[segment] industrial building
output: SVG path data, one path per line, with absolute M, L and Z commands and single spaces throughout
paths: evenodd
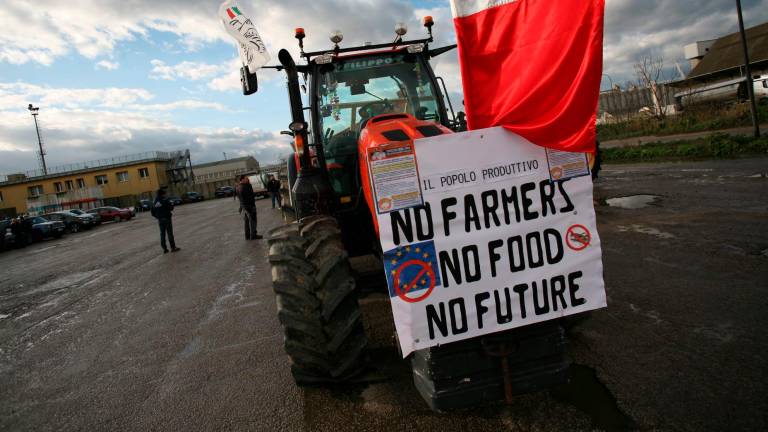
M 744 65 L 744 56 L 740 33 L 736 32 L 713 40 L 699 41 L 688 45 L 683 49 L 692 69 L 684 79 L 670 84 L 679 90 L 675 95 L 676 104 L 682 106 L 700 102 L 728 102 L 747 99 L 747 95 Z M 757 97 L 762 98 L 768 97 L 768 22 L 744 30 L 750 58 L 750 67 L 753 76 L 751 80 Z
M 49 167 L 45 172 L 41 170 L 7 175 L 0 179 L 0 218 L 13 216 L 26 213 L 34 215 L 65 209 L 87 209 L 105 205 L 125 207 L 134 205 L 139 199 L 153 197 L 156 190 L 162 186 L 178 189 L 190 184 L 193 178 L 189 150 L 172 152 L 149 152 L 56 167 Z

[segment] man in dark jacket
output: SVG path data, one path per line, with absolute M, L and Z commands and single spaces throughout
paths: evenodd
M 159 189 L 151 210 L 152 216 L 158 219 L 160 231 L 161 246 L 165 254 L 169 252 L 169 251 L 166 245 L 166 235 L 167 235 L 171 248 L 170 252 L 176 252 L 180 250 L 175 244 L 172 222 L 172 212 L 174 208 L 173 204 L 167 199 L 166 192 L 164 189 Z
M 280 182 L 270 175 L 269 180 L 267 184 L 267 189 L 271 196 L 272 204 L 272 208 L 275 208 L 276 201 L 279 207 L 281 207 L 280 186 Z
M 245 239 L 260 239 L 263 237 L 257 234 L 257 217 L 255 203 L 255 195 L 247 175 L 241 175 L 238 191 L 238 197 L 240 201 L 240 209 L 243 215 L 244 223 Z

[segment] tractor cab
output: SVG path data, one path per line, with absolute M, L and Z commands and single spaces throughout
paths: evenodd
M 395 49 L 343 56 L 326 55 L 311 62 L 311 80 L 310 90 L 314 100 L 312 128 L 315 133 L 314 139 L 321 142 L 329 179 L 334 192 L 340 197 L 340 207 L 353 203 L 360 188 L 357 175 L 359 162 L 361 133 L 373 118 L 384 115 L 407 114 L 411 119 L 435 122 L 449 127 L 454 121 L 448 116 L 441 90 L 428 62 L 427 53 L 413 49 L 414 45 Z M 406 137 L 393 136 L 391 140 L 400 140 Z
M 375 219 L 371 213 L 370 186 L 367 176 L 367 163 L 363 158 L 367 148 L 393 141 L 415 140 L 429 135 L 427 130 L 439 129 L 441 133 L 467 129 L 463 113 L 455 113 L 442 79 L 435 76 L 429 62 L 431 58 L 454 49 L 456 45 L 431 49 L 433 20 L 425 16 L 424 25 L 428 32 L 428 38 L 405 41 L 406 25 L 398 24 L 395 29 L 396 37 L 391 43 L 350 47 L 339 47 L 343 36 L 338 30 L 331 34 L 332 49 L 305 53 L 303 43 L 305 36 L 303 28 L 297 28 L 295 34 L 304 64 L 297 65 L 288 51 L 283 49 L 278 56 L 281 66 L 268 66 L 286 72 L 292 119 L 287 134 L 294 138 L 294 177 L 287 169 L 291 201 L 297 220 L 316 214 L 331 214 L 339 219 L 346 245 L 351 255 L 370 253 L 377 245 Z M 399 123 L 409 126 L 365 135 L 366 127 L 387 117 L 396 116 Z M 245 66 L 241 71 L 244 94 L 256 92 L 256 77 Z

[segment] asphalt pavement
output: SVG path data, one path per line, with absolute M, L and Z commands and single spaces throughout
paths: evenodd
M 510 407 L 500 404 L 448 413 L 432 413 L 412 385 L 409 365 L 398 357 L 392 336 L 391 313 L 386 296 L 373 294 L 362 299 L 366 329 L 371 338 L 371 360 L 383 379 L 373 383 L 337 388 L 297 388 L 292 381 L 276 314 L 264 241 L 244 241 L 236 203 L 227 198 L 177 207 L 173 221 L 180 253 L 162 254 L 156 222 L 146 213 L 129 222 L 105 224 L 95 229 L 0 254 L 0 430 L 118 430 L 447 431 L 638 429 L 679 430 L 765 430 L 768 426 L 767 323 L 768 245 L 768 158 L 724 161 L 607 166 L 596 188 L 598 223 L 603 246 L 608 309 L 594 312 L 569 332 L 569 353 L 574 363 L 572 384 L 554 391 L 518 396 Z M 265 200 L 257 202 L 260 232 L 282 223 L 280 213 Z M 646 207 L 631 209 L 607 205 L 634 206 L 642 201 L 612 199 L 635 195 L 654 195 Z

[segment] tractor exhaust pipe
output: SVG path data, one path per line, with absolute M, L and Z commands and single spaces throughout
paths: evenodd
M 312 166 L 312 158 L 309 150 L 308 139 L 308 125 L 304 117 L 302 100 L 300 91 L 297 67 L 290 53 L 286 49 L 281 49 L 277 57 L 287 73 L 287 84 L 292 116 L 292 121 L 288 128 L 294 133 L 295 150 L 299 155 L 299 161 L 300 169 L 293 190 L 295 201 L 296 219 L 300 220 L 306 217 L 319 214 L 332 214 L 335 202 L 332 188 L 323 167 Z M 323 155 L 318 155 L 317 161 L 324 161 Z M 322 150 L 321 145 L 314 148 Z

